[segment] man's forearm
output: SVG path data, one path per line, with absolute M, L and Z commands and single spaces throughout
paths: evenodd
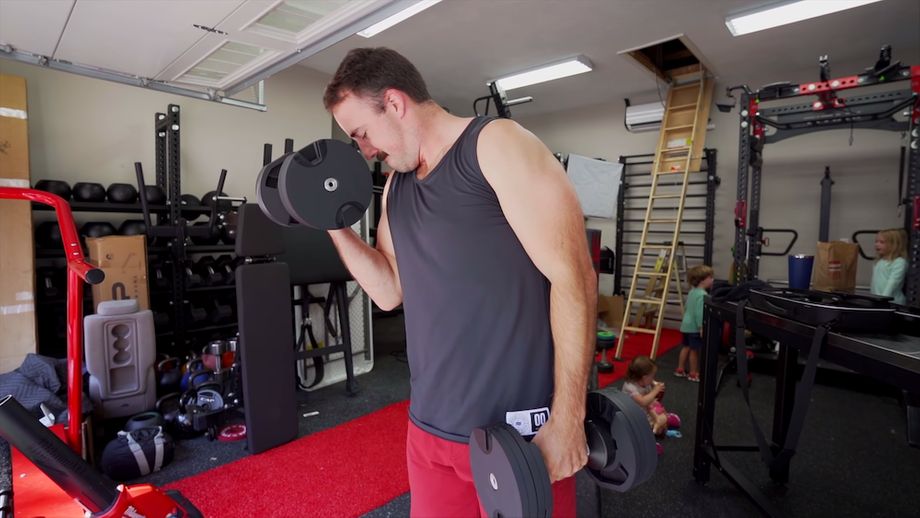
M 388 310 L 393 309 L 401 303 L 401 290 L 398 284 L 397 277 L 389 262 L 380 251 L 373 248 L 365 242 L 351 228 L 329 231 L 330 237 L 345 265 L 355 279 L 369 296 L 381 309 Z
M 584 421 L 587 384 L 595 346 L 597 289 L 595 275 L 593 269 L 588 272 L 575 271 L 570 279 L 559 279 L 551 285 L 550 300 L 550 316 L 555 349 L 554 358 L 554 390 L 552 414 L 560 418 L 571 418 L 579 422 Z

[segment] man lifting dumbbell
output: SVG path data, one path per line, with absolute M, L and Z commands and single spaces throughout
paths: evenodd
M 389 310 L 403 303 L 411 378 L 410 420 L 407 447 L 412 516 L 471 516 L 480 510 L 471 472 L 467 445 L 472 428 L 495 422 L 517 423 L 519 415 L 548 414 L 548 419 L 522 431 L 533 432 L 554 488 L 555 515 L 575 515 L 575 485 L 572 475 L 586 464 L 585 397 L 595 334 L 596 279 L 586 246 L 583 218 L 577 199 L 558 161 L 535 136 L 511 120 L 453 117 L 432 100 L 417 69 L 401 55 L 386 48 L 351 50 L 326 89 L 324 103 L 342 129 L 355 140 L 365 158 L 385 161 L 393 170 L 384 189 L 376 248 L 371 248 L 348 228 L 329 232 L 348 269 L 378 306 Z
M 281 225 L 302 224 L 318 229 L 331 230 L 349 227 L 360 218 L 370 201 L 370 181 L 366 164 L 355 149 L 341 142 L 326 139 L 314 142 L 295 153 L 287 153 L 265 166 L 259 175 L 257 191 L 260 206 L 268 218 Z M 541 428 L 549 416 L 548 408 L 542 408 L 506 415 L 507 420 L 474 428 L 469 439 L 469 473 L 484 514 L 491 517 L 506 516 L 550 517 L 554 506 L 553 490 L 550 484 L 550 475 L 539 448 L 522 437 Z M 657 459 L 654 437 L 641 408 L 627 395 L 611 387 L 588 393 L 585 426 L 588 454 L 587 473 L 600 487 L 620 492 L 628 491 L 649 479 L 655 471 Z M 448 443 L 453 451 L 446 455 L 457 461 L 465 457 L 462 444 Z M 565 500 L 556 510 L 563 515 L 567 505 Z

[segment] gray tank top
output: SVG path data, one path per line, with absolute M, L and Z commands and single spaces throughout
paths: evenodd
M 413 173 L 395 173 L 389 189 L 387 212 L 401 282 L 411 381 L 410 419 L 421 428 L 446 439 L 467 443 L 472 428 L 506 421 L 506 413 L 550 407 L 553 388 L 553 351 L 549 315 L 549 282 L 534 265 L 508 223 L 493 189 L 484 177 L 478 163 L 477 142 L 481 130 L 493 118 L 477 118 L 472 121 L 436 167 L 421 181 Z

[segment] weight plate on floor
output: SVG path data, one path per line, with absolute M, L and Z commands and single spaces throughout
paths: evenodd
M 292 218 L 285 208 L 281 200 L 281 195 L 279 189 L 279 179 L 281 167 L 285 160 L 291 153 L 282 156 L 263 167 L 257 178 L 256 195 L 258 203 L 262 211 L 270 220 L 279 225 L 288 227 L 296 224 L 298 222 Z
M 657 454 L 654 435 L 644 412 L 630 396 L 612 387 L 608 387 L 604 389 L 590 392 L 587 398 L 586 432 L 594 454 L 589 460 L 588 473 L 600 486 L 620 492 L 628 491 L 652 477 L 657 466 Z M 601 458 L 597 449 L 602 446 L 610 452 L 605 459 Z
M 342 141 L 323 139 L 314 142 L 285 158 L 280 169 L 278 189 L 282 203 L 288 214 L 302 224 L 321 230 L 344 228 L 349 227 L 360 220 L 370 203 L 372 195 L 372 177 L 365 161 L 357 150 Z

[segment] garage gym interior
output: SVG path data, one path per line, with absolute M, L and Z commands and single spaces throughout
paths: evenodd
M 907 0 L 0 0 L 0 517 L 397 517 L 500 516 L 659 517 L 663 516 L 920 517 L 920 1 Z

